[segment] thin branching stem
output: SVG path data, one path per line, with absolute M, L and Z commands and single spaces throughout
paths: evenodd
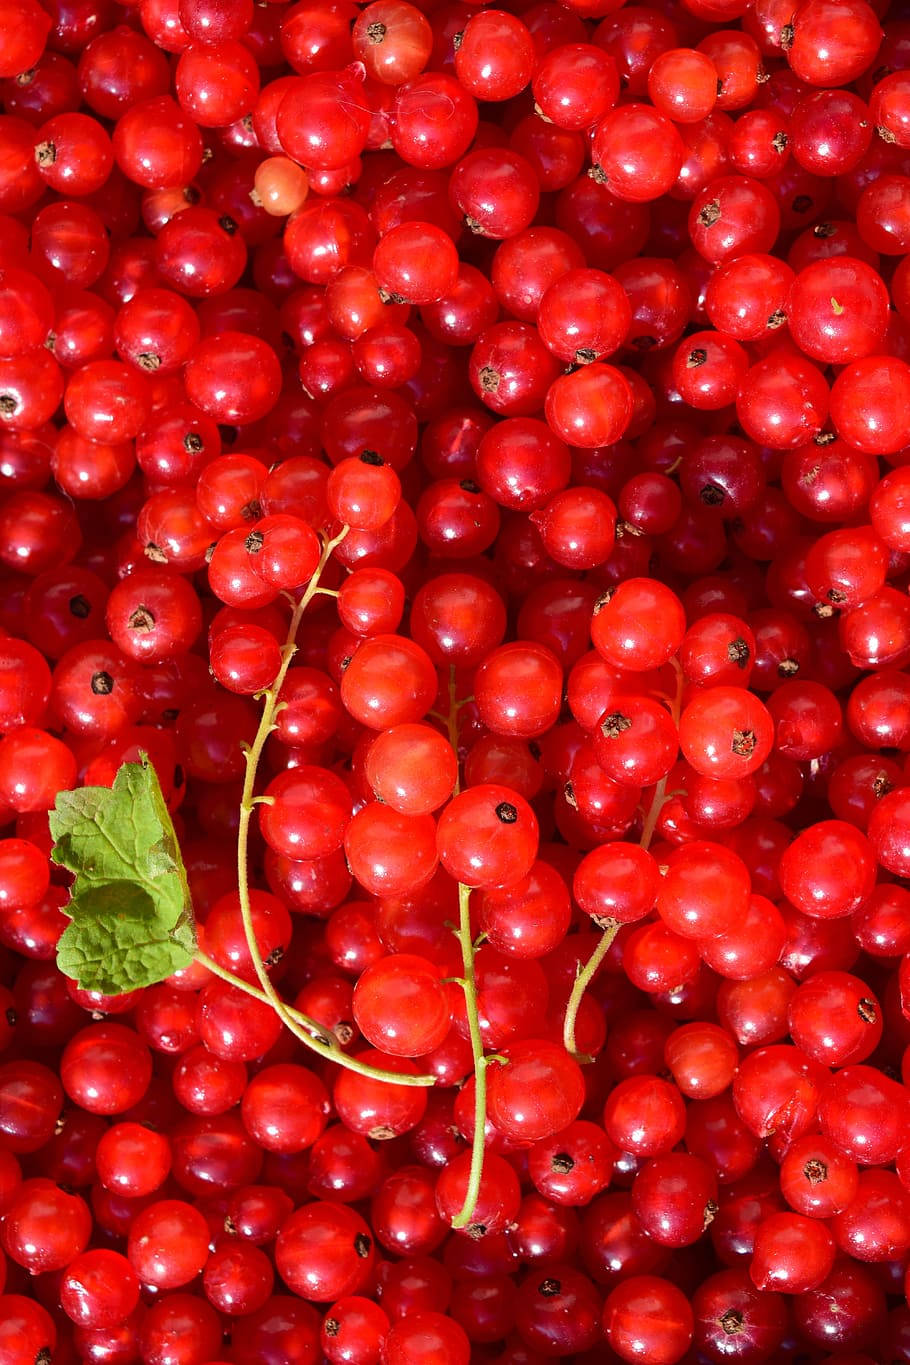
M 397 1084 L 429 1086 L 435 1082 L 432 1076 L 412 1077 L 373 1068 L 351 1057 L 314 1021 L 288 1005 L 278 993 L 270 977 L 257 942 L 250 895 L 248 859 L 250 822 L 258 799 L 255 795 L 257 772 L 267 739 L 274 730 L 280 692 L 296 649 L 296 636 L 305 611 L 315 595 L 320 592 L 320 579 L 333 552 L 348 532 L 346 526 L 335 538 L 326 541 L 318 565 L 304 591 L 294 604 L 279 671 L 269 688 L 263 694 L 263 707 L 256 736 L 245 752 L 245 772 L 240 806 L 237 847 L 238 896 L 241 916 L 248 949 L 261 990 L 219 967 L 203 954 L 198 955 L 207 967 L 236 987 L 269 1004 L 285 1025 L 305 1047 L 343 1067 L 375 1079 Z
M 578 1011 L 585 992 L 590 984 L 610 949 L 620 927 L 619 921 L 610 920 L 603 927 L 602 936 L 590 957 L 575 979 L 566 1010 L 563 1027 L 563 1044 L 567 1051 L 580 1062 L 591 1060 L 578 1052 L 576 1042 L 576 1027 Z M 667 791 L 667 775 L 655 785 L 650 803 L 644 818 L 640 842 L 642 849 L 648 849 L 653 839 L 660 813 L 669 795 Z M 684 681 L 680 665 L 674 658 L 671 662 L 676 678 L 675 696 L 666 698 L 674 725 L 678 726 Z
M 463 992 L 474 1067 L 475 1093 L 474 1122 L 469 1179 L 462 1208 L 452 1221 L 453 1228 L 468 1228 L 473 1220 L 481 1184 L 485 1148 L 487 1072 L 491 1059 L 485 1054 L 479 1018 L 475 964 L 475 954 L 478 944 L 473 937 L 470 919 L 471 887 L 458 883 L 459 924 L 455 930 L 462 956 L 462 976 L 457 980 Z M 458 718 L 460 709 L 466 702 L 458 702 L 455 671 L 452 666 L 449 677 L 449 704 L 445 721 L 449 739 L 457 759 L 459 734 Z M 460 781 L 457 777 L 453 794 L 460 791 Z
M 475 1088 L 474 1122 L 469 1179 L 462 1208 L 452 1221 L 452 1227 L 457 1229 L 469 1227 L 473 1221 L 482 1179 L 485 1145 L 487 1094 L 487 1071 L 491 1058 L 485 1054 L 479 1019 L 475 966 L 475 944 L 472 937 L 470 918 L 470 887 L 459 883 L 459 926 L 457 932 L 462 955 L 463 975 L 459 983 L 464 994 L 469 1035 L 473 1055 Z
M 285 1005 L 285 1010 L 296 1026 L 293 1031 L 313 1051 L 325 1059 L 370 1079 L 411 1087 L 427 1087 L 435 1083 L 433 1077 L 383 1072 L 344 1053 L 336 1039 L 311 1018 L 295 1008 Z M 258 1001 L 271 1005 L 272 1001 L 266 993 L 223 966 L 199 949 L 195 958 L 214 975 Z M 306 1033 L 303 1038 L 297 1028 Z

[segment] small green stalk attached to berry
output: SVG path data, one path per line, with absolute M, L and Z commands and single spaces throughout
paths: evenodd
M 578 1012 L 585 992 L 599 969 L 615 939 L 620 927 L 620 921 L 612 920 L 604 924 L 602 936 L 589 959 L 579 971 L 572 988 L 563 1022 L 563 1044 L 567 1052 L 579 1062 L 588 1062 L 592 1059 L 578 1052 L 576 1041 L 576 1025 Z M 663 776 L 655 786 L 643 822 L 640 845 L 643 850 L 649 850 L 661 811 L 672 794 L 667 791 L 667 777 Z M 681 709 L 684 680 L 682 670 L 677 660 L 670 661 L 677 679 L 674 697 L 667 697 L 667 704 L 674 726 L 678 727 Z
M 463 976 L 457 980 L 463 992 L 474 1067 L 475 1095 L 474 1129 L 468 1183 L 462 1208 L 452 1220 L 452 1226 L 457 1229 L 470 1228 L 473 1219 L 482 1180 L 486 1127 L 486 1072 L 491 1062 L 499 1059 L 485 1054 L 479 1018 L 475 965 L 476 944 L 473 937 L 470 916 L 471 887 L 458 883 L 459 921 L 455 930 L 462 956 Z M 446 719 L 450 743 L 457 757 L 458 751 L 458 714 L 467 701 L 458 701 L 456 694 L 455 670 L 451 667 L 449 682 L 449 705 Z M 460 790 L 460 783 L 457 779 L 453 794 Z

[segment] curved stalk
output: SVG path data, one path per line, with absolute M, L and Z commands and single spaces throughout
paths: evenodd
M 579 1063 L 592 1060 L 578 1053 L 575 1034 L 578 1010 L 585 992 L 612 945 L 621 925 L 616 921 L 610 920 L 604 927 L 602 936 L 591 956 L 577 975 L 567 1005 L 563 1028 L 563 1046 Z M 655 784 L 651 801 L 644 819 L 639 845 L 644 849 L 648 849 L 653 839 L 660 813 L 668 797 L 667 786 L 667 774 Z M 684 681 L 681 668 L 674 658 L 671 662 L 676 676 L 675 696 L 666 698 L 674 724 L 678 726 Z
M 474 1064 L 475 1091 L 474 1124 L 469 1179 L 462 1208 L 452 1221 L 452 1227 L 457 1229 L 469 1227 L 473 1219 L 481 1184 L 485 1146 L 486 1108 L 486 1072 L 491 1059 L 485 1054 L 480 1026 L 477 996 L 475 966 L 475 949 L 471 933 L 470 916 L 470 900 L 471 888 L 459 883 L 459 925 L 457 933 L 461 949 L 464 975 L 459 981 L 464 995 L 468 1026 Z
M 473 1220 L 481 1184 L 485 1146 L 486 1110 L 486 1072 L 493 1058 L 485 1054 L 479 1019 L 475 965 L 476 945 L 472 936 L 470 917 L 471 887 L 458 883 L 459 921 L 455 931 L 462 955 L 463 975 L 457 980 L 463 992 L 474 1067 L 475 1089 L 474 1124 L 469 1179 L 462 1208 L 453 1219 L 451 1226 L 456 1229 L 469 1228 Z M 445 719 L 449 740 L 457 758 L 458 750 L 458 712 L 465 703 L 457 701 L 455 671 L 452 666 L 449 676 L 449 706 Z M 453 796 L 460 792 L 460 780 L 456 778 Z
M 579 1062 L 589 1062 L 591 1058 L 577 1051 L 575 1034 L 578 1011 L 585 992 L 607 954 L 620 927 L 619 921 L 610 920 L 605 926 L 601 937 L 591 956 L 577 975 L 567 1004 L 563 1027 L 563 1046 Z
M 245 773 L 241 798 L 237 842 L 238 893 L 241 917 L 247 944 L 260 988 L 259 992 L 239 978 L 220 970 L 216 974 L 270 1004 L 284 1024 L 304 1046 L 338 1065 L 375 1079 L 397 1084 L 433 1085 L 434 1077 L 403 1077 L 397 1073 L 385 1072 L 356 1061 L 345 1053 L 336 1042 L 327 1042 L 325 1031 L 306 1016 L 288 1006 L 278 993 L 269 975 L 256 938 L 249 887 L 248 855 L 250 823 L 257 798 L 254 794 L 258 768 L 266 741 L 274 729 L 281 688 L 296 650 L 296 635 L 307 606 L 320 590 L 320 579 L 334 550 L 347 534 L 348 528 L 344 527 L 336 537 L 325 542 L 319 563 L 304 591 L 294 606 L 278 674 L 265 692 L 262 713 L 255 738 L 245 753 Z M 205 964 L 212 970 L 211 959 L 204 958 Z
M 344 1053 L 337 1042 L 317 1023 L 308 1016 L 285 1003 L 284 1012 L 291 1017 L 296 1026 L 306 1031 L 306 1037 L 301 1039 L 313 1051 L 325 1059 L 370 1079 L 411 1087 L 429 1087 L 435 1083 L 435 1078 L 428 1075 L 413 1076 L 405 1074 L 383 1072 Z M 266 993 L 221 965 L 199 949 L 195 958 L 214 975 L 259 1001 L 271 1005 L 272 1001 Z M 295 1035 L 301 1037 L 295 1028 Z

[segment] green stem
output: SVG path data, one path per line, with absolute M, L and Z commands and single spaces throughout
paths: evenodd
M 607 954 L 615 938 L 620 926 L 618 921 L 611 920 L 606 925 L 596 948 L 576 978 L 567 1004 L 563 1027 L 563 1044 L 567 1052 L 580 1062 L 591 1061 L 589 1057 L 577 1051 L 575 1032 L 578 1011 L 585 992 Z
M 278 674 L 264 694 L 264 703 L 256 736 L 245 753 L 245 772 L 240 805 L 237 845 L 238 894 L 241 917 L 248 948 L 261 991 L 254 993 L 271 1006 L 288 1029 L 307 1048 L 348 1069 L 388 1082 L 402 1083 L 398 1073 L 383 1072 L 355 1061 L 344 1052 L 337 1043 L 325 1042 L 325 1032 L 314 1022 L 288 1006 L 278 993 L 270 977 L 257 942 L 250 895 L 248 857 L 250 823 L 257 799 L 254 794 L 258 767 L 267 739 L 274 729 L 279 696 L 289 667 L 296 651 L 296 635 L 307 607 L 319 590 L 320 579 L 334 550 L 347 534 L 346 526 L 334 539 L 326 541 L 319 563 L 304 591 L 294 606 Z M 434 1078 L 426 1076 L 417 1078 L 409 1077 L 407 1084 L 433 1085 Z M 255 989 L 237 977 L 231 982 L 253 994 Z
M 284 1012 L 306 1033 L 305 1037 L 294 1028 L 295 1034 L 313 1051 L 325 1059 L 371 1079 L 411 1087 L 427 1087 L 435 1084 L 435 1078 L 427 1075 L 415 1076 L 381 1071 L 344 1053 L 337 1042 L 313 1019 L 290 1006 L 284 1005 Z M 221 965 L 202 951 L 197 949 L 196 959 L 210 972 L 238 990 L 263 1003 L 272 1004 L 266 993 Z
M 589 960 L 577 975 L 567 1005 L 563 1029 L 563 1044 L 567 1051 L 580 1062 L 591 1060 L 577 1052 L 575 1032 L 578 1011 L 585 992 L 612 945 L 620 926 L 617 921 L 611 920 L 605 924 L 602 936 Z M 661 811 L 667 799 L 667 774 L 654 787 L 652 799 L 643 823 L 640 845 L 643 849 L 648 849 L 652 841 Z M 671 662 L 676 676 L 675 697 L 667 698 L 669 710 L 674 722 L 678 726 L 684 682 L 682 671 L 678 662 L 674 658 Z
M 470 919 L 470 887 L 459 883 L 459 926 L 457 931 L 462 957 L 464 975 L 460 982 L 464 995 L 468 1026 L 474 1064 L 475 1091 L 474 1124 L 469 1179 L 462 1208 L 452 1221 L 452 1227 L 457 1229 L 468 1227 L 473 1219 L 481 1184 L 484 1160 L 487 1092 L 486 1087 L 486 1074 L 490 1059 L 485 1055 L 480 1025 L 477 998 L 475 963 L 475 947 L 472 937 Z
M 468 1183 L 462 1208 L 451 1222 L 454 1229 L 468 1228 L 472 1222 L 479 1194 L 484 1161 L 487 1094 L 486 1073 L 492 1058 L 485 1056 L 478 1009 L 475 961 L 475 952 L 478 945 L 473 939 L 470 920 L 471 887 L 458 883 L 459 921 L 456 931 L 462 956 L 463 974 L 459 982 L 463 992 L 474 1067 L 475 1090 L 474 1127 Z M 462 705 L 457 698 L 455 670 L 452 666 L 449 675 L 449 708 L 445 718 L 449 740 L 457 757 L 458 751 L 458 714 Z M 460 792 L 460 781 L 457 777 L 453 794 Z

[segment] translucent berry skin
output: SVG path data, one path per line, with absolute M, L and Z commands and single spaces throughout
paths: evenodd
M 116 586 L 107 601 L 106 621 L 111 638 L 127 657 L 141 662 L 152 663 L 183 655 L 188 651 L 201 630 L 202 618 L 198 598 L 180 575 L 163 570 L 147 569 L 138 571 Z
M 573 892 L 578 905 L 593 918 L 631 924 L 647 915 L 655 903 L 660 885 L 660 876 L 658 866 L 649 851 L 628 843 L 606 843 L 586 854 L 576 869 L 573 882 Z
M 485 1159 L 480 1191 L 471 1224 L 464 1230 L 467 1236 L 486 1236 L 507 1229 L 515 1220 L 521 1201 L 521 1188 L 514 1171 L 507 1161 L 491 1152 Z M 437 1207 L 441 1216 L 449 1224 L 461 1210 L 465 1199 L 471 1162 L 470 1153 L 463 1152 L 446 1165 L 437 1181 L 435 1194 Z
M 529 738 L 543 733 L 550 728 L 558 716 L 561 702 L 563 675 L 562 669 L 556 657 L 545 646 L 516 642 L 501 646 L 486 659 L 475 675 L 474 693 L 481 717 L 485 724 L 496 733 Z
M 229 1240 L 216 1248 L 210 1257 L 203 1275 L 203 1287 L 208 1301 L 221 1312 L 239 1316 L 254 1312 L 268 1300 L 274 1283 L 274 1273 L 270 1260 L 263 1251 L 246 1243 Z
M 791 1036 L 804 1052 L 830 1066 L 841 1066 L 864 1061 L 877 1047 L 882 1035 L 883 1023 L 882 1007 L 868 986 L 859 978 L 844 972 L 816 972 L 799 986 L 789 1005 L 788 1016 Z
M 152 1132 L 139 1124 L 123 1122 L 111 1126 L 103 1135 L 97 1146 L 95 1157 L 98 1177 L 104 1187 L 129 1197 L 141 1197 L 152 1193 L 159 1188 L 169 1173 L 172 1158 L 170 1141 L 162 1135 Z
M 539 182 L 532 166 L 522 155 L 505 148 L 479 148 L 468 153 L 454 167 L 449 184 L 449 195 L 452 206 L 463 218 L 472 232 L 499 240 L 514 236 L 529 226 L 535 215 L 539 202 Z
M 779 352 L 771 354 L 751 367 L 742 383 L 736 403 L 738 420 L 746 434 L 758 443 L 766 443 L 776 449 L 789 450 L 808 443 L 819 433 L 828 414 L 829 402 L 828 386 L 819 370 L 797 353 Z
M 519 958 L 533 958 L 543 956 L 563 941 L 571 919 L 571 905 L 568 889 L 557 871 L 545 862 L 537 860 L 525 878 L 508 887 L 490 889 L 481 894 L 479 915 L 481 926 L 486 933 L 489 941 L 500 953 Z
M 555 355 L 566 363 L 587 363 L 604 359 L 618 350 L 625 338 L 631 319 L 631 308 L 621 285 L 603 271 L 571 271 L 552 284 L 542 298 L 537 323 L 544 342 Z
M 373 1240 L 367 1224 L 354 1210 L 345 1205 L 316 1201 L 297 1210 L 282 1226 L 275 1244 L 276 1263 L 279 1273 L 294 1293 L 307 1300 L 329 1302 L 359 1290 L 370 1273 L 373 1257 Z
M 532 85 L 535 101 L 545 117 L 561 127 L 581 131 L 603 116 L 614 103 L 618 94 L 618 74 L 612 58 L 595 45 L 584 42 L 558 44 L 547 53 L 535 71 Z
M 104 1114 L 116 1114 L 124 1111 L 140 1100 L 147 1090 L 152 1072 L 151 1056 L 145 1042 L 132 1030 L 116 1023 L 100 1023 L 91 1025 L 77 1033 L 66 1046 L 60 1065 L 60 1076 L 67 1094 L 89 1112 Z
M 421 1365 L 425 1362 L 437 1362 L 442 1365 L 469 1365 L 471 1350 L 469 1339 L 460 1325 L 440 1312 L 425 1311 L 409 1313 L 393 1324 L 384 1341 L 382 1349 L 384 1365 Z
M 60 1289 L 60 1302 L 68 1317 L 79 1327 L 96 1328 L 115 1327 L 127 1319 L 139 1300 L 139 1281 L 125 1257 L 111 1250 L 99 1249 L 85 1252 L 71 1261 L 62 1278 Z
M 3 28 L 6 50 L 0 68 L 0 77 L 14 77 L 34 66 L 43 52 L 46 40 L 53 25 L 53 19 L 33 0 L 8 0 L 3 9 Z
M 476 477 L 482 488 L 502 507 L 529 511 L 544 506 L 550 496 L 567 485 L 571 472 L 571 462 L 568 450 L 538 418 L 515 417 L 499 422 L 482 435 L 476 454 Z
M 435 665 L 450 664 L 467 668 L 479 664 L 490 650 L 501 642 L 506 630 L 505 606 L 499 594 L 489 583 L 472 575 L 446 573 L 424 585 L 416 594 L 410 616 L 411 634 Z M 434 682 L 434 697 L 438 684 Z
M 561 1046 L 541 1040 L 525 1039 L 504 1050 L 507 1063 L 491 1069 L 488 1081 L 488 1114 L 494 1125 L 510 1137 L 522 1141 L 536 1141 L 550 1136 L 566 1126 L 578 1116 L 584 1097 L 584 1084 L 580 1068 Z
M 135 105 L 120 117 L 113 131 L 113 151 L 118 165 L 131 180 L 149 189 L 177 188 L 192 181 L 201 163 L 203 148 L 201 135 L 193 122 L 168 95 L 160 95 Z
M 5 639 L 0 654 L 0 727 L 5 732 L 19 725 L 31 725 L 40 721 L 50 693 L 51 677 L 47 664 L 38 650 L 24 641 Z
M 604 1126 L 608 1136 L 619 1148 L 641 1157 L 652 1156 L 668 1151 L 680 1140 L 685 1126 L 685 1108 L 681 1097 L 675 1086 L 656 1077 L 643 1074 L 622 1080 L 611 1092 L 604 1110 Z
M 675 593 L 653 579 L 628 579 L 618 586 L 607 601 L 595 611 L 591 627 L 592 643 L 603 659 L 616 668 L 638 672 L 661 667 L 677 652 L 685 631 L 685 614 Z
M 274 680 L 281 664 L 281 656 L 279 644 L 267 630 L 253 626 L 238 625 L 221 630 L 210 645 L 210 666 L 218 682 L 230 691 L 245 695 L 251 695 L 269 687 Z
M 910 367 L 896 358 L 875 356 L 854 360 L 838 376 L 831 389 L 831 416 L 839 432 L 852 446 L 871 454 L 892 454 L 906 444 L 910 428 L 910 422 L 895 404 L 901 404 L 910 392 Z
M 36 275 L 11 264 L 3 267 L 0 277 L 0 349 L 5 357 L 27 353 L 44 342 L 54 320 L 54 308 L 49 290 Z
M 826 88 L 848 84 L 865 70 L 878 46 L 881 34 L 875 14 L 871 6 L 856 0 L 842 14 L 830 0 L 808 0 L 800 8 L 795 18 L 793 42 L 787 53 L 787 59 L 794 73 L 809 84 Z M 830 50 L 831 27 L 842 17 L 844 26 L 840 31 L 840 40 L 835 51 Z
M 142 1282 L 154 1285 L 159 1289 L 173 1289 L 188 1284 L 203 1267 L 208 1256 L 208 1229 L 205 1219 L 193 1206 L 181 1200 L 164 1200 L 150 1204 L 137 1215 L 130 1228 L 127 1252 L 130 1263 Z
M 330 1108 L 328 1093 L 317 1076 L 303 1067 L 294 1064 L 281 1063 L 262 1069 L 252 1078 L 243 1095 L 241 1114 L 244 1126 L 252 1138 L 267 1150 L 282 1152 L 299 1152 L 313 1145 L 324 1130 Z
M 749 1269 L 751 1280 L 759 1290 L 798 1293 L 816 1288 L 829 1274 L 834 1262 L 836 1251 L 834 1239 L 826 1227 L 818 1221 L 793 1213 L 778 1213 L 766 1218 L 757 1228 L 753 1256 Z
M 321 1343 L 324 1356 L 334 1365 L 367 1365 L 368 1361 L 378 1359 L 381 1344 L 390 1328 L 389 1317 L 377 1303 L 361 1296 L 348 1296 L 335 1303 L 323 1321 Z
M 869 1066 L 855 1065 L 843 1068 L 827 1081 L 820 1093 L 818 1111 L 821 1130 L 844 1156 L 867 1165 L 887 1165 L 894 1160 L 906 1142 L 906 1124 L 910 1114 L 910 1100 L 902 1086 Z
M 858 1173 L 856 1164 L 840 1152 L 829 1138 L 813 1135 L 807 1135 L 793 1143 L 782 1161 L 780 1178 L 781 1190 L 788 1204 L 797 1212 L 813 1218 L 825 1218 L 840 1212 L 852 1202 L 858 1189 Z
M 4 1251 L 10 1258 L 33 1274 L 61 1270 L 85 1250 L 91 1231 L 91 1216 L 87 1203 L 77 1195 L 64 1193 L 53 1181 L 38 1178 L 21 1182 L 6 1207 L 0 1237 Z
M 256 1312 L 234 1319 L 232 1336 L 235 1348 L 252 1360 L 258 1356 L 274 1365 L 282 1358 L 301 1359 L 316 1358 L 319 1350 L 320 1315 L 306 1302 L 283 1295 L 276 1295 L 269 1298 Z M 216 1345 L 213 1350 L 222 1349 Z
M 522 1341 L 530 1348 L 544 1355 L 584 1352 L 595 1346 L 600 1337 L 602 1312 L 600 1295 L 586 1275 L 569 1264 L 557 1262 L 532 1269 L 520 1284 L 516 1304 L 516 1325 Z
M 563 1206 L 587 1205 L 608 1183 L 614 1152 L 598 1125 L 579 1119 L 551 1138 L 534 1146 L 529 1155 L 529 1172 L 537 1192 Z
M 641 1227 L 660 1246 L 677 1248 L 693 1244 L 701 1237 L 717 1211 L 717 1178 L 708 1161 L 685 1152 L 665 1152 L 648 1161 L 635 1176 L 632 1188 L 632 1208 Z
M 839 1250 L 860 1262 L 877 1263 L 891 1259 L 910 1244 L 910 1201 L 905 1188 L 897 1175 L 890 1171 L 869 1170 L 861 1172 L 855 1199 L 833 1220 L 831 1229 Z
M 453 879 L 466 885 L 487 888 L 517 882 L 529 872 L 537 855 L 538 843 L 538 826 L 536 816 L 526 801 L 511 789 L 493 784 L 484 784 L 465 791 L 456 796 L 442 812 L 437 827 L 437 847 L 440 860 Z
M 307 765 L 281 774 L 270 783 L 266 794 L 274 797 L 274 803 L 260 808 L 260 825 L 264 839 L 274 851 L 291 859 L 309 859 L 328 856 L 341 845 L 351 809 L 351 798 L 345 784 L 334 774 L 325 769 Z
M 451 1025 L 449 1003 L 438 973 L 430 962 L 413 954 L 392 954 L 367 968 L 357 981 L 353 1001 L 354 1019 L 370 1045 L 400 1056 L 419 1056 L 432 1051 L 443 1042 Z
M 335 1083 L 333 1099 L 339 1117 L 347 1128 L 376 1140 L 386 1140 L 409 1131 L 420 1123 L 428 1105 L 426 1089 L 410 1086 L 397 1086 L 392 1082 L 360 1076 L 348 1071 L 342 1071 Z M 411 1075 L 420 1074 L 412 1060 L 368 1049 L 356 1055 L 362 1060 L 387 1071 L 399 1071 Z
M 741 688 L 712 687 L 698 693 L 683 710 L 679 726 L 680 746 L 686 759 L 697 772 L 716 777 L 743 777 L 755 772 L 767 758 L 771 750 L 774 736 L 771 718 L 766 707 L 757 697 Z
M 669 856 L 666 872 L 657 890 L 657 907 L 660 917 L 669 928 L 685 937 L 709 938 L 729 932 L 746 912 L 751 888 L 747 866 L 738 856 L 722 846 L 709 841 L 693 840 Z
M 49 419 L 63 395 L 63 373 L 51 353 L 39 350 L 33 360 L 32 355 L 11 357 L 0 361 L 0 386 L 4 402 L 0 430 L 29 431 L 38 428 Z
M 796 1047 L 780 1044 L 761 1048 L 744 1058 L 733 1084 L 733 1099 L 738 1114 L 748 1129 L 758 1137 L 764 1137 L 778 1131 L 791 1139 L 799 1138 L 809 1130 L 819 1109 L 820 1098 L 827 1084 L 825 1069 L 817 1062 L 806 1057 Z
M 341 686 L 342 700 L 354 718 L 373 729 L 381 730 L 397 724 L 420 721 L 429 709 L 436 692 L 436 676 L 427 653 L 419 644 L 400 636 L 380 635 L 362 643 L 345 670 Z
M 613 781 L 629 787 L 641 788 L 653 785 L 670 771 L 678 751 L 678 738 L 676 728 L 666 708 L 658 701 L 648 696 L 631 694 L 618 697 L 599 719 L 594 734 L 595 757 L 604 771 Z
M 879 863 L 890 872 L 905 877 L 910 869 L 910 800 L 905 789 L 901 788 L 886 794 L 875 806 L 870 817 L 867 834 Z
M 25 1060 L 4 1062 L 0 1067 L 0 1096 L 3 1102 L 0 1111 L 0 1130 L 6 1150 L 16 1153 L 28 1153 L 42 1147 L 52 1136 L 63 1105 L 63 1089 L 55 1073 L 42 1064 Z
M 746 1271 L 736 1270 L 721 1271 L 704 1280 L 693 1295 L 692 1305 L 695 1322 L 694 1339 L 697 1348 L 713 1361 L 722 1361 L 729 1353 L 728 1343 L 733 1338 L 741 1358 L 770 1358 L 781 1343 L 788 1324 L 788 1314 L 785 1300 L 778 1294 L 764 1295 L 753 1286 Z
M 848 258 L 836 258 L 805 267 L 792 286 L 788 308 L 788 324 L 792 335 L 803 352 L 813 358 L 828 363 L 845 364 L 878 350 L 887 325 L 888 300 L 880 276 L 866 263 Z
M 264 417 L 277 400 L 281 385 L 280 367 L 273 349 L 259 338 L 235 331 L 228 331 L 199 343 L 190 357 L 184 371 L 187 395 L 198 408 L 222 423 L 245 425 Z
M 678 175 L 684 156 L 683 143 L 673 123 L 657 110 L 644 104 L 619 106 L 608 113 L 595 130 L 592 156 L 609 180 L 611 190 L 618 198 L 635 203 L 644 203 L 658 198 L 669 190 Z
M 782 888 L 790 901 L 805 913 L 823 919 L 839 918 L 855 912 L 870 895 L 875 884 L 876 871 L 873 850 L 862 832 L 842 821 L 823 821 L 800 834 L 782 855 L 779 873 Z
M 670 1282 L 654 1276 L 641 1275 L 629 1278 L 612 1290 L 605 1302 L 603 1312 L 603 1328 L 609 1344 L 621 1359 L 632 1362 L 647 1359 L 657 1365 L 674 1365 L 683 1358 L 692 1342 L 694 1327 L 693 1311 L 683 1292 Z
M 50 1356 L 57 1344 L 57 1332 L 54 1321 L 49 1312 L 32 1298 L 10 1293 L 0 1295 L 0 1359 L 7 1365 L 17 1365 L 20 1360 L 31 1362 Z
M 402 814 L 427 814 L 437 809 L 453 791 L 457 775 L 457 764 L 451 746 L 438 731 L 425 724 L 401 724 L 379 734 L 370 746 L 365 765 L 366 774 L 376 796 Z
M 379 801 L 363 807 L 348 824 L 344 838 L 345 855 L 352 873 L 363 887 L 372 894 L 395 896 L 426 885 L 437 868 L 436 825 L 430 815 L 408 815 L 389 809 Z
M 615 442 L 625 433 L 631 419 L 633 408 L 632 392 L 626 379 L 616 367 L 596 362 L 571 374 L 555 378 L 547 393 L 545 408 L 547 421 L 554 434 L 566 443 L 588 449 Z
M 615 509 L 611 499 L 599 489 L 578 487 L 563 490 L 555 494 L 543 508 L 531 514 L 531 520 L 538 529 L 546 551 L 557 563 L 571 569 L 593 569 L 607 561 L 615 544 Z
M 415 305 L 431 304 L 451 293 L 456 283 L 458 271 L 458 255 L 448 233 L 430 223 L 409 222 L 401 224 L 384 235 L 373 254 L 372 267 L 381 290 Z
M 46 859 L 36 845 L 26 839 L 0 839 L 0 906 L 7 908 L 27 908 L 37 905 L 42 899 L 49 887 L 50 871 Z
M 796 1297 L 793 1302 L 794 1319 L 800 1335 L 814 1345 L 827 1350 L 833 1347 L 840 1354 L 874 1348 L 886 1310 L 884 1291 L 870 1269 L 845 1258 L 837 1258 L 831 1272 L 819 1286 Z

